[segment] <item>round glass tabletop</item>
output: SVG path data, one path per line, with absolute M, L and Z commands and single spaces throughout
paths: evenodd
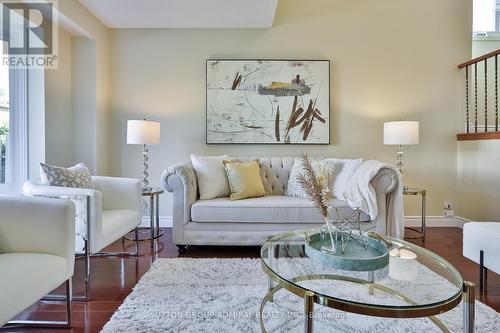
M 400 239 L 385 237 L 392 244 L 389 248 L 389 265 L 375 271 L 355 271 L 339 269 L 308 257 L 305 250 L 306 234 L 310 236 L 320 230 L 302 230 L 279 234 L 269 239 L 261 248 L 261 259 L 264 272 L 281 287 L 301 297 L 313 293 L 315 303 L 346 311 L 375 316 L 404 318 L 432 316 L 451 309 L 460 303 L 462 297 L 463 279 L 457 270 L 446 260 L 430 251 Z

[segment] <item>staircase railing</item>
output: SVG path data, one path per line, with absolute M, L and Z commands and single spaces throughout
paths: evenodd
M 465 71 L 465 133 L 461 133 L 457 135 L 457 140 L 500 139 L 499 125 L 498 94 L 498 58 L 500 53 L 500 49 L 475 58 L 458 65 L 457 67 Z M 490 107 L 494 112 L 493 124 L 488 123 L 492 115 L 488 114 Z M 482 80 L 483 92 L 478 91 L 478 80 Z M 493 89 L 494 98 L 492 98 L 490 89 Z M 491 70 L 495 74 L 491 77 Z M 493 82 L 487 80 L 491 78 Z M 479 109 L 483 109 L 481 113 Z

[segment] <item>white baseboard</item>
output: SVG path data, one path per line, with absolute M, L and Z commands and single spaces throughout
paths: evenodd
M 456 227 L 463 228 L 463 224 L 471 221 L 461 217 L 454 217 L 432 216 L 426 216 L 426 226 L 431 227 Z M 416 227 L 421 225 L 421 216 L 405 216 L 405 226 Z M 160 227 L 172 227 L 173 223 L 173 218 L 170 216 L 160 216 L 159 221 Z M 150 226 L 149 217 L 145 216 L 142 219 L 141 227 L 146 227 Z
M 459 227 L 458 221 L 456 217 L 433 216 L 426 216 L 426 227 Z M 417 227 L 421 226 L 421 216 L 405 216 L 405 226 L 410 227 Z
M 457 227 L 461 228 L 462 229 L 463 229 L 463 225 L 468 222 L 474 222 L 470 220 L 462 217 L 457 216 L 456 218 L 457 222 Z

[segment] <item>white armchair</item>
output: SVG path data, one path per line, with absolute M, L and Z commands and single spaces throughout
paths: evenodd
M 18 325 L 52 327 L 71 327 L 71 279 L 74 267 L 74 232 L 75 207 L 71 201 L 40 198 L 29 198 L 18 196 L 0 196 L 0 323 L 0 328 L 4 325 Z M 39 300 L 63 283 L 66 283 L 67 321 L 50 322 L 22 321 L 9 321 L 25 309 Z
M 137 228 L 141 221 L 142 211 L 142 183 L 139 179 L 94 176 L 92 179 L 95 185 L 95 190 L 44 185 L 36 182 L 29 181 L 24 183 L 23 190 L 24 195 L 63 198 L 71 198 L 76 204 L 76 227 L 77 241 L 80 236 L 84 244 L 83 248 L 76 246 L 76 251 L 85 256 L 86 264 L 86 284 L 84 300 L 88 300 L 90 291 L 90 256 L 129 256 L 138 257 Z M 103 248 L 118 240 L 134 229 L 136 233 L 135 252 L 101 252 Z

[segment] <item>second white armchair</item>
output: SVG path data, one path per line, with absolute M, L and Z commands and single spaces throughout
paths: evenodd
M 136 257 L 138 253 L 138 242 L 135 243 L 135 252 L 100 252 L 107 246 L 118 240 L 134 229 L 137 234 L 137 228 L 141 221 L 142 213 L 141 181 L 137 179 L 93 176 L 92 180 L 95 185 L 95 189 L 72 188 L 46 185 L 31 181 L 26 182 L 23 187 L 23 194 L 30 196 L 37 196 L 55 198 L 68 198 L 74 201 L 76 205 L 76 231 L 77 237 L 76 246 L 77 256 L 84 256 L 86 261 L 86 284 L 85 293 L 83 299 L 88 301 L 90 292 L 90 256 L 131 256 Z M 78 246 L 78 239 L 82 240 L 83 246 Z M 136 241 L 138 238 L 136 233 Z

